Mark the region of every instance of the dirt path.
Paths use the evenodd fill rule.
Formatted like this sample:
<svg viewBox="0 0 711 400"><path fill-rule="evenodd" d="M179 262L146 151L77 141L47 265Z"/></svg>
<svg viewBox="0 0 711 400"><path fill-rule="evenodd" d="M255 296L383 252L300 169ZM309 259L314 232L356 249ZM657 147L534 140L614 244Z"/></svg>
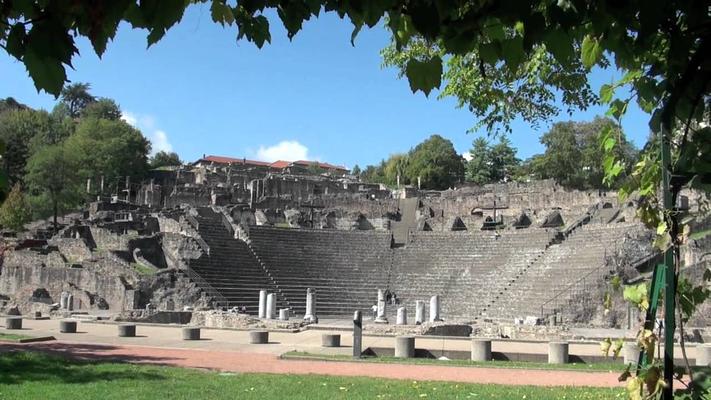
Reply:
<svg viewBox="0 0 711 400"><path fill-rule="evenodd" d="M0 344L0 352L15 350L32 350L56 353L78 358L97 360L115 360L136 363L212 369L222 371L283 374L314 374L340 376L362 376L394 379L444 381L514 385L617 387L621 385L617 380L618 373L510 369L498 368L484 368L445 366L365 363L291 360L283 360L274 355L227 351L164 348L136 346L100 345L59 342L17 345L4 343Z"/></svg>

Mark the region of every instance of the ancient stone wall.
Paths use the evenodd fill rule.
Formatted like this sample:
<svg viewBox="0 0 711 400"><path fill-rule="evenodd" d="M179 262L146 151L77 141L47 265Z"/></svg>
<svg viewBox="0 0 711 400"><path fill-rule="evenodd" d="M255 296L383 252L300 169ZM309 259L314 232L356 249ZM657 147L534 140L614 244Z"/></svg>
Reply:
<svg viewBox="0 0 711 400"><path fill-rule="evenodd" d="M94 263L85 263L81 268L73 268L64 263L59 252L51 252L45 255L31 250L22 250L5 252L0 279L0 293L16 300L22 304L30 299L32 292L38 289L45 289L49 294L53 302L59 303L62 290L74 294L75 304L75 309L105 309L120 310L124 309L126 300L125 295L126 290L131 288L130 280L137 278L130 269L121 267L112 261L98 261Z"/></svg>

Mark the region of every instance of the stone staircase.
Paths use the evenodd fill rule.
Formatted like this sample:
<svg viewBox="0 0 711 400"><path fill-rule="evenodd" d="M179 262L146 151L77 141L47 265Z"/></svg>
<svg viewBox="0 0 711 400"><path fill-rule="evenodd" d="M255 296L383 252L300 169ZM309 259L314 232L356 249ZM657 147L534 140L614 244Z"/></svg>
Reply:
<svg viewBox="0 0 711 400"><path fill-rule="evenodd" d="M193 224L197 224L195 228L204 242L209 247L209 252L189 263L189 269L199 277L191 276L192 280L210 295L212 291L216 291L223 297L226 302L225 306L245 306L249 314L257 314L258 310L259 291L264 289L277 294L277 308L284 308L289 307L289 303L274 281L263 268L259 261L254 255L248 244L241 240L233 238L223 220L223 216L209 208L198 208Z"/></svg>
<svg viewBox="0 0 711 400"><path fill-rule="evenodd" d="M608 272L605 267L606 256L612 252L618 242L628 235L634 236L642 227L637 223L621 223L616 225L589 224L578 228L569 234L565 240L553 244L512 282L499 301L493 303L486 311L486 317L493 320L500 319L511 321L515 318L522 318L529 315L541 317L545 317L546 311L553 312L557 305L569 302L578 295L582 294L577 288L590 291ZM582 282L581 285L570 285L576 282ZM573 286L577 290L570 290Z"/></svg>
<svg viewBox="0 0 711 400"><path fill-rule="evenodd" d="M386 289L388 282L388 275L391 262L390 245L391 233L349 231L274 228L262 226L250 226L249 233L250 245L278 283L278 287L288 301L291 307L297 314L305 311L306 288L311 288L316 291L317 312L318 316L336 316L351 315L356 310L367 311L376 302L378 289Z"/></svg>
<svg viewBox="0 0 711 400"><path fill-rule="evenodd" d="M532 229L525 231L509 231L498 233L486 231L438 232L413 232L406 246L394 249L393 273L390 280L392 292L396 293L406 307L414 310L416 300L427 300L434 295L439 295L443 319L472 319L502 291L501 287L515 275L524 269L543 253L551 238L552 233L544 229Z"/></svg>

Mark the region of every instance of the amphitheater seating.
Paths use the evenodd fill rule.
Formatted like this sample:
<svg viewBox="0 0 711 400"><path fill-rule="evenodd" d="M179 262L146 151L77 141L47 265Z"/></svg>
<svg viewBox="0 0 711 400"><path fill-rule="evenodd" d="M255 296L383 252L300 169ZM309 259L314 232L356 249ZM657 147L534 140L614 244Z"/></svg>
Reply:
<svg viewBox="0 0 711 400"><path fill-rule="evenodd" d="M535 228L513 231L409 232L403 245L393 245L392 232L289 229L250 225L248 242L233 238L221 215L208 208L200 208L197 215L198 231L209 248L209 253L190 263L190 267L233 306L246 306L251 314L257 312L259 289L277 293L278 307L290 307L297 315L305 312L305 295L308 287L317 293L317 315L322 316L351 315L354 310L368 310L375 303L378 289L390 289L414 317L415 300L427 300L433 295L440 295L442 316L447 320L471 320L477 317L508 320L529 315L541 316L542 305L557 305L570 301L576 293L570 287L583 277L601 278L605 273L605 259L626 236L632 237L642 233L642 226L635 223L602 224L593 222L579 227L561 241L557 230ZM389 307L392 315L395 307Z"/></svg>
<svg viewBox="0 0 711 400"><path fill-rule="evenodd" d="M267 266L294 310L298 313L304 312L306 288L313 288L317 294L317 313L323 316L352 314L354 310L368 310L377 299L377 289L386 289L391 262L391 235L387 232L372 232L321 230L287 229L258 226L250 226L249 231L250 243L257 254Z"/></svg>
<svg viewBox="0 0 711 400"><path fill-rule="evenodd" d="M394 248L394 261L390 287L405 306L414 310L415 300L426 300L433 295L440 295L442 315L447 319L470 318L478 313L500 289L502 285L522 270L544 252L546 246L552 239L554 232L542 229L506 232L497 235L492 232L413 232L408 243L404 248Z"/></svg>
<svg viewBox="0 0 711 400"><path fill-rule="evenodd" d="M229 306L247 307L247 311L252 314L257 314L258 308L259 290L264 289L277 294L278 307L289 307L286 299L263 269L246 243L231 237L227 229L222 223L222 216L208 208L199 208L196 219L199 223L198 231L203 239L209 246L210 252L197 259L190 262L190 268L226 298Z"/></svg>
<svg viewBox="0 0 711 400"><path fill-rule="evenodd" d="M589 224L577 229L562 243L551 245L546 252L506 289L505 293L483 312L486 317L495 319L502 318L510 320L528 315L541 316L542 305L546 304L543 314L554 304L561 304L569 301L575 293L570 287L583 278L594 276L592 280L599 279L608 272L604 267L606 258L626 236L634 236L642 232L642 225L634 223L619 223L617 224ZM551 301L556 296L555 303Z"/></svg>

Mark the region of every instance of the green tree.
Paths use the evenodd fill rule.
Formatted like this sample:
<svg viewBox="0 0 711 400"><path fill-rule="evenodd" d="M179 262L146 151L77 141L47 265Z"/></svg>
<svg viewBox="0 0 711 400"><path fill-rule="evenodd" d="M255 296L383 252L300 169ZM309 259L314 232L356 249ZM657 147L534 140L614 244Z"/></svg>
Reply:
<svg viewBox="0 0 711 400"><path fill-rule="evenodd" d="M80 171L83 178L97 178L102 175L107 182L128 176L132 179L143 179L148 169L148 155L150 151L150 143L138 130L122 120L111 120L92 118L83 119L77 124L75 132L65 141L67 150L72 152L80 160L81 166Z"/></svg>
<svg viewBox="0 0 711 400"><path fill-rule="evenodd" d="M408 153L408 158L409 162L406 171L406 175L410 182L416 182L420 176L422 187L426 189L446 189L463 180L464 170L464 165L461 157L456 151L452 143L448 140L438 135L434 135L418 145Z"/></svg>
<svg viewBox="0 0 711 400"><path fill-rule="evenodd" d="M516 156L516 150L511 145L509 139L504 136L502 136L497 144L491 147L490 156L491 163L490 168L490 177L494 182L505 181L509 180L512 176L516 174L521 162Z"/></svg>
<svg viewBox="0 0 711 400"><path fill-rule="evenodd" d="M352 167L351 174L357 177L360 176L362 171L361 171L360 167L356 164L353 168Z"/></svg>
<svg viewBox="0 0 711 400"><path fill-rule="evenodd" d="M52 123L49 114L44 111L37 111L30 109L17 109L0 114L0 138L6 145L4 156L2 160L2 167L4 172L8 178L11 185L22 181L28 157L31 155L31 143L34 137L40 135L42 136L49 135L52 130Z"/></svg>
<svg viewBox="0 0 711 400"><path fill-rule="evenodd" d="M546 152L535 162L534 169L537 175L543 178L551 178L564 185L582 189L603 188L604 171L600 145L601 137L608 129L620 130L615 134L620 143L615 150L616 155L624 167L624 171L630 170L638 153L614 121L606 118L597 118L590 122L561 122L554 124L550 130L541 137L541 143L546 146ZM621 174L612 183L618 186L625 174Z"/></svg>
<svg viewBox="0 0 711 400"><path fill-rule="evenodd" d="M82 201L82 179L79 173L80 161L74 152L62 144L45 146L38 151L27 161L27 174L25 179L34 215L40 217L52 216L55 230L57 226L57 218L59 213L75 209Z"/></svg>
<svg viewBox="0 0 711 400"><path fill-rule="evenodd" d="M179 166L183 164L179 157L177 153L173 152L159 151L150 158L150 168L154 169L166 166Z"/></svg>
<svg viewBox="0 0 711 400"><path fill-rule="evenodd" d="M68 114L72 118L79 118L83 110L90 104L96 101L95 97L89 93L90 88L90 84L86 83L76 83L68 85L61 90L61 100L64 105L66 105Z"/></svg>
<svg viewBox="0 0 711 400"><path fill-rule="evenodd" d="M466 169L465 176L467 181L479 185L483 185L491 182L492 178L490 173L491 157L489 144L485 138L479 137L473 141L472 147L469 152L470 156L470 160L466 164Z"/></svg>
<svg viewBox="0 0 711 400"><path fill-rule="evenodd" d="M28 202L21 190L20 183L15 184L0 208L0 225L4 227L15 231L19 231L23 229L24 224L31 220L31 210Z"/></svg>
<svg viewBox="0 0 711 400"><path fill-rule="evenodd" d="M81 111L81 118L94 118L112 120L116 120L121 119L122 113L119 107L114 100L107 98L99 98L94 101L88 103Z"/></svg>
<svg viewBox="0 0 711 400"><path fill-rule="evenodd" d="M400 184L403 185L413 182L407 177L407 173L409 164L409 156L406 154L393 154L388 159L383 170L384 179L382 183L392 186L397 185L399 175L400 178Z"/></svg>

